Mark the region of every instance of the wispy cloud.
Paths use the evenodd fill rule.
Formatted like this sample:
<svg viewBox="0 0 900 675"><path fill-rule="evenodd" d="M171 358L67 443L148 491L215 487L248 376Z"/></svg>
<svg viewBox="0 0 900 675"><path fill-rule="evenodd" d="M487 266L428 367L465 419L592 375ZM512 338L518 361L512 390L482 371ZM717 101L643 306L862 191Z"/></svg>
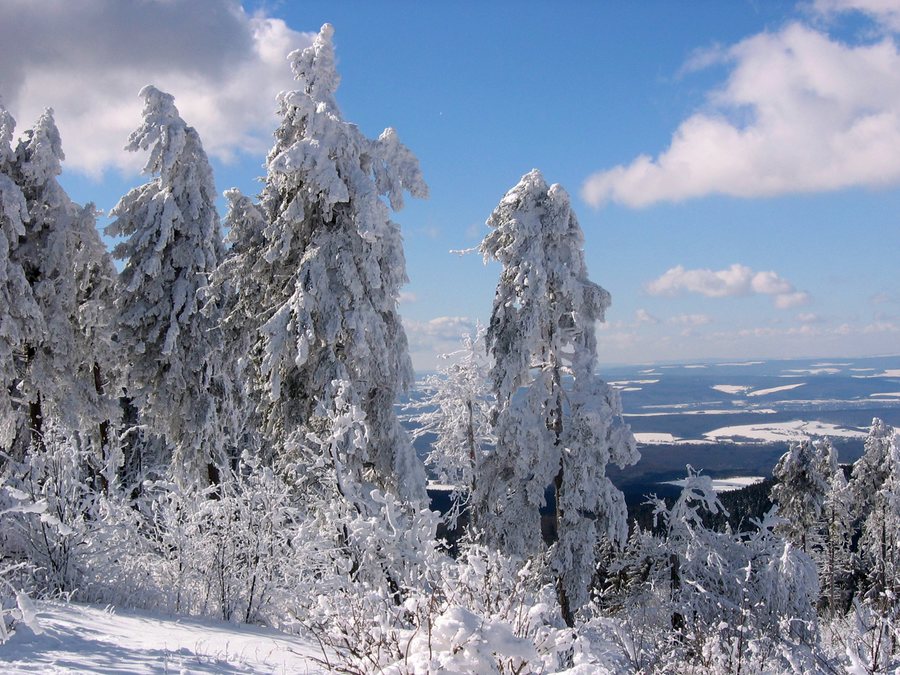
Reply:
<svg viewBox="0 0 900 675"><path fill-rule="evenodd" d="M802 23L792 23L777 31L758 34L727 48L716 48L697 53L682 70L689 71L721 62L731 67L724 85L710 92L704 110L688 116L674 132L669 147L655 157L641 155L632 162L593 174L583 184L582 197L596 207L612 201L632 207L643 207L663 201L675 202L712 194L751 197L832 190L855 186L874 187L900 183L900 52L891 37L860 45L845 44ZM824 14L854 9L865 11L889 30L900 30L898 3L875 0L822 0L816 4Z"/></svg>
<svg viewBox="0 0 900 675"><path fill-rule="evenodd" d="M712 324L712 318L705 314L682 314L673 316L668 321L673 324L688 327L697 327Z"/></svg>
<svg viewBox="0 0 900 675"><path fill-rule="evenodd" d="M803 324L812 324L824 322L823 321L822 317L814 313L808 312L803 312L796 315L796 320Z"/></svg>
<svg viewBox="0 0 900 675"><path fill-rule="evenodd" d="M649 324L654 325L660 323L660 320L656 317L652 315L645 309L640 308L635 311L634 319L636 324Z"/></svg>
<svg viewBox="0 0 900 675"><path fill-rule="evenodd" d="M67 157L67 168L98 177L111 166L130 173L139 170L144 160L122 150L130 133L140 122L141 103L137 93L148 83L172 93L183 117L200 132L207 152L227 163L241 153L263 154L271 144L276 93L294 86L286 54L309 44L312 36L291 30L282 20L247 14L233 0L168 0L164 2L123 2L116 0L47 1L5 0L0 6L0 95L18 119L19 130L29 127L45 107L54 107Z"/></svg>
<svg viewBox="0 0 900 675"><path fill-rule="evenodd" d="M648 283L645 290L652 295L662 295L673 296L682 293L694 293L713 298L744 296L757 294L771 296L776 307L783 309L793 308L807 303L811 297L805 291L799 291L788 281L773 271L755 271L749 267L739 264L734 264L727 268L716 271L708 269L686 269L681 265L671 268L658 278Z"/></svg>

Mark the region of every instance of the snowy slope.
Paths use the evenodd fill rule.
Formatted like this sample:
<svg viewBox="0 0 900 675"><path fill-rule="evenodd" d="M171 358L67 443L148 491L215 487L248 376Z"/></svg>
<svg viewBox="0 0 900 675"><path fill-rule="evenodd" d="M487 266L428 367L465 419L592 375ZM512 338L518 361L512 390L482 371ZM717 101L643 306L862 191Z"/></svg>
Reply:
<svg viewBox="0 0 900 675"><path fill-rule="evenodd" d="M325 670L310 657L321 657L322 653L313 640L283 634L273 630L202 619L162 617L144 611L108 611L92 606L51 602L36 603L44 634L34 635L27 627L21 627L8 643L0 646L0 672L10 675L22 673L101 673L105 674L168 673L319 673Z"/></svg>

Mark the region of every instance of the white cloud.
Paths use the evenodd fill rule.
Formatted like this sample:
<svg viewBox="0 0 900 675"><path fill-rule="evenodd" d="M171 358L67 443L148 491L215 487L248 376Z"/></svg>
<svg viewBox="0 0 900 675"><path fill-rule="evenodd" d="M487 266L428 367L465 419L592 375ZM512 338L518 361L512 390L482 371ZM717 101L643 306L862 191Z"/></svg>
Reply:
<svg viewBox="0 0 900 675"><path fill-rule="evenodd" d="M45 107L54 107L70 169L96 176L112 166L128 172L139 170L144 160L122 150L130 133L140 122L139 89L150 83L173 94L184 119L198 130L209 153L227 162L240 153L263 154L271 144L271 134L277 122L274 114L276 93L294 86L286 54L310 43L311 36L291 30L283 21L260 15L248 16L235 0L147 0L139 3L116 0L45 1L5 0L0 6L0 94L19 123L19 132L29 127Z"/></svg>
<svg viewBox="0 0 900 675"><path fill-rule="evenodd" d="M652 315L645 309L640 308L635 311L635 323L639 325L642 324L656 324L660 323L659 319Z"/></svg>
<svg viewBox="0 0 900 675"><path fill-rule="evenodd" d="M685 119L674 133L669 147L654 158L643 154L627 164L593 174L583 184L582 197L596 207L611 201L637 208L663 201L678 201L711 194L751 197L832 190L855 186L875 187L900 183L900 56L896 42L888 36L873 44L847 45L807 26L795 22L778 31L756 34L729 48L704 51L687 64L688 71L722 61L732 66L724 85L708 94L708 108ZM860 1L823 4L870 5L886 8L877 16L888 22L897 16L897 2Z"/></svg>
<svg viewBox="0 0 900 675"><path fill-rule="evenodd" d="M412 303L417 301L418 297L416 293L405 291L401 291L399 294L398 303L403 304Z"/></svg>
<svg viewBox="0 0 900 675"><path fill-rule="evenodd" d="M706 325L712 323L712 318L705 314L683 314L674 316L669 319L669 322L676 325L691 327L696 327Z"/></svg>
<svg viewBox="0 0 900 675"><path fill-rule="evenodd" d="M810 297L808 293L796 290L792 284L772 271L764 271L756 272L745 265L734 264L724 270L697 269L689 270L680 265L667 270L663 275L647 284L645 289L652 295L663 295L672 296L685 292L695 293L714 298L745 296L756 294L772 296L776 307L783 310L808 303Z"/></svg>
<svg viewBox="0 0 900 675"><path fill-rule="evenodd" d="M476 325L475 319L469 317L455 316L441 316L429 320L421 321L404 318L403 322L408 341L410 354L415 370L419 372L435 370L440 363L439 355L451 353L458 350L462 347L463 335L472 333Z"/></svg>
<svg viewBox="0 0 900 675"><path fill-rule="evenodd" d="M796 315L796 320L801 323L806 324L810 324L819 323L823 321L821 317L815 313L807 312L803 312Z"/></svg>
<svg viewBox="0 0 900 675"><path fill-rule="evenodd" d="M900 4L894 0L814 0L812 8L813 12L827 19L832 19L841 13L858 12L867 15L888 30L900 33Z"/></svg>
<svg viewBox="0 0 900 675"><path fill-rule="evenodd" d="M790 292L776 295L774 299L775 306L779 309L789 309L806 305L810 300L809 294L805 292Z"/></svg>

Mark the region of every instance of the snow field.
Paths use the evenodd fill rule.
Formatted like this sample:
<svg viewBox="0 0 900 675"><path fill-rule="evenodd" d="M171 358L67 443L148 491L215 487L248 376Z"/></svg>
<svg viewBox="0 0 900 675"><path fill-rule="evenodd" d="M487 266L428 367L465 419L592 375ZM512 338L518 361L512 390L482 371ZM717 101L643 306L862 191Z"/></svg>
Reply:
<svg viewBox="0 0 900 675"><path fill-rule="evenodd" d="M313 639L288 635L271 629L228 623L207 619L167 617L134 610L105 610L94 606L57 602L37 602L38 617L44 632L37 636L27 628L21 627L8 643L0 647L0 672L10 675L29 673L103 673L108 675L174 673L312 674L326 671L314 660L324 655Z"/></svg>

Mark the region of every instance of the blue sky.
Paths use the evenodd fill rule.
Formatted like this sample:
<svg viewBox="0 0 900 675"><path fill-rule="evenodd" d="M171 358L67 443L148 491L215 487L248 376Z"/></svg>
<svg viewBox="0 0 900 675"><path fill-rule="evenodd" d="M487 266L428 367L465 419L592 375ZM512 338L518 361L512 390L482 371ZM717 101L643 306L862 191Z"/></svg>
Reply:
<svg viewBox="0 0 900 675"><path fill-rule="evenodd" d="M68 157L63 182L74 198L109 209L126 189L139 183L140 159L119 151L139 117L138 89L149 81L173 93L186 121L197 126L212 157L219 190L234 186L255 194L274 121L274 93L291 85L286 50L304 45L324 21L333 23L342 83L337 96L345 117L373 137L391 125L419 159L432 193L427 201L410 200L395 219L403 225L410 281L401 304L416 367L431 368L437 353L455 348L460 332L488 317L499 267L448 251L477 246L492 208L523 174L535 167L570 191L584 234L591 277L610 291L614 302L600 335L600 360L607 363L746 358L857 356L900 352L900 51L900 0L819 0L815 3L723 2L557 3L535 2L321 2L245 3L243 8L223 0L118 3L113 0L84 0L76 17L66 2L9 0L0 14L0 94L24 129L43 106L54 106ZM41 49L22 42L37 31Z"/></svg>

